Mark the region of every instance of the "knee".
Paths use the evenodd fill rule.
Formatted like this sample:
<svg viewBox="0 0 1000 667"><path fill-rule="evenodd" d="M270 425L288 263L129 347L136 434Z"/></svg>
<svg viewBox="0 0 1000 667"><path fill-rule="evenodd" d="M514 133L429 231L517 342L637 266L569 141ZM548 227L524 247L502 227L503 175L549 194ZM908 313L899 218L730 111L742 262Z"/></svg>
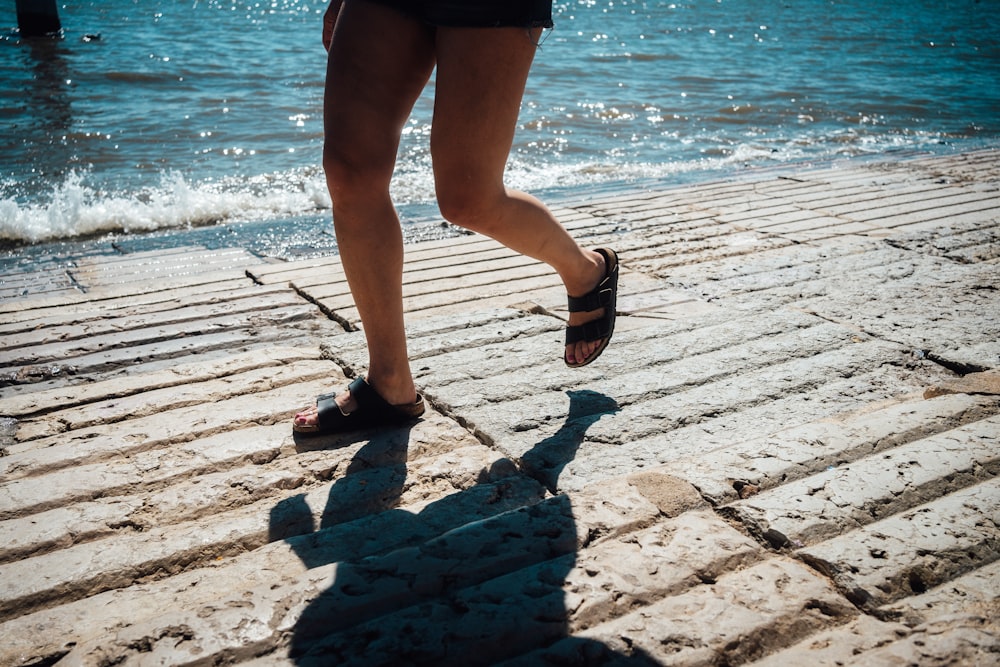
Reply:
<svg viewBox="0 0 1000 667"><path fill-rule="evenodd" d="M385 165L369 156L359 159L353 158L351 154L328 141L323 148L323 168L326 182L334 207L347 206L355 202L383 192L387 194L392 170L392 161Z"/></svg>
<svg viewBox="0 0 1000 667"><path fill-rule="evenodd" d="M351 162L343 152L328 143L323 146L323 169L328 189L333 200L338 201L345 195L356 189L356 180L359 174L357 170L352 168Z"/></svg>
<svg viewBox="0 0 1000 667"><path fill-rule="evenodd" d="M437 197L440 211L445 220L467 229L490 235L490 228L497 218L499 199L502 195L502 189L498 192L492 188L477 187L468 183L452 182L446 185L437 184Z"/></svg>

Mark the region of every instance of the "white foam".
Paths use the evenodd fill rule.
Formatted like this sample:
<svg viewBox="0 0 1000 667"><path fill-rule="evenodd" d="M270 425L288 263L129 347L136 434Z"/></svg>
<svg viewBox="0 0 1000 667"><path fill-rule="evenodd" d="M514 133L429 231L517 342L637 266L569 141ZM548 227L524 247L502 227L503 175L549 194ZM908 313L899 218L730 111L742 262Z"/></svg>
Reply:
<svg viewBox="0 0 1000 667"><path fill-rule="evenodd" d="M88 182L88 172L72 172L46 196L25 204L12 197L0 198L0 238L22 244L112 233L132 233L216 224L220 222L279 219L330 209L331 203L321 171L316 168L191 184L179 171L162 174L159 185L134 192L110 193ZM508 187L537 193L652 180L680 181L702 172L724 172L751 166L763 166L807 159L821 160L909 148L925 148L941 143L942 135L934 133L914 133L906 135L866 134L851 130L814 136L801 132L787 138L757 137L735 143L720 136L715 141L700 136L698 143L713 147L701 151L698 158L658 162L631 160L624 156L590 159L539 161L537 153L512 154L505 179ZM408 206L423 213L435 204L433 174L428 155L418 155L401 164L392 184L392 196L405 218ZM11 192L12 183L4 183L0 192Z"/></svg>
<svg viewBox="0 0 1000 667"><path fill-rule="evenodd" d="M300 214L330 206L324 185L311 174L277 175L219 183L190 184L179 172L164 173L159 186L134 193L107 193L88 184L85 173L72 172L58 185L44 202L23 204L12 198L0 199L0 238L17 242L38 242L115 232L145 232L167 228L189 227L212 224L232 219L249 220Z"/></svg>

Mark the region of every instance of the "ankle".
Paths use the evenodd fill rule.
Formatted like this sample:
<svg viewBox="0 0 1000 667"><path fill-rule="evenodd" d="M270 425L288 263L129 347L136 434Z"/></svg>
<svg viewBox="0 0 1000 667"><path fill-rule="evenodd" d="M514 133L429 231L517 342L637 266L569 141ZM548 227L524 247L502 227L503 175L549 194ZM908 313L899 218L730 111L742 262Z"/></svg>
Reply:
<svg viewBox="0 0 1000 667"><path fill-rule="evenodd" d="M386 373L375 370L370 370L366 378L367 383L385 400L392 405L403 405L415 402L417 395L416 388L408 368L405 373L395 372Z"/></svg>
<svg viewBox="0 0 1000 667"><path fill-rule="evenodd" d="M600 253L586 249L575 273L563 279L567 294L576 297L583 296L592 290L601 280L606 273L605 259Z"/></svg>

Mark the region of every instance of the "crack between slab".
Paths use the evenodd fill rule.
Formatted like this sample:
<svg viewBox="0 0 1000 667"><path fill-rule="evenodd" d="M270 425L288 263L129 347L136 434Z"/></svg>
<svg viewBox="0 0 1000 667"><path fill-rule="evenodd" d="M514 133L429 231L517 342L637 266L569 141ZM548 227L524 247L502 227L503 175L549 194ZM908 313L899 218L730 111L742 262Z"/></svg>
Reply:
<svg viewBox="0 0 1000 667"><path fill-rule="evenodd" d="M348 320L323 304L315 298L293 284L290 284L291 289L301 298L313 305L330 320L335 322L341 326L346 332L354 332L360 330Z"/></svg>
<svg viewBox="0 0 1000 667"><path fill-rule="evenodd" d="M793 541L776 529L757 525L749 517L745 517L729 505L715 505L711 497L695 487L699 495L719 518L739 532L748 536L762 547L764 553L754 562L763 562L771 558L783 556L791 558L801 563L826 581L834 592L857 610L859 614L885 621L890 619L887 613L871 606L871 596L862 588L850 589L838 581L838 573L834 564L797 551L805 545ZM849 622L853 617L845 616L844 623Z"/></svg>
<svg viewBox="0 0 1000 667"><path fill-rule="evenodd" d="M425 401L434 410L444 417L453 421L480 443L490 449L506 456L497 446L495 440L485 432L478 428L470 421L450 408L450 406L438 400L431 394L425 391L421 391ZM521 472L527 474L522 465L518 462L514 462L515 467Z"/></svg>
<svg viewBox="0 0 1000 667"><path fill-rule="evenodd" d="M34 656L26 662L22 663L23 667L50 667L55 665L71 652L71 648L66 648L52 651L42 655L38 655ZM67 645L70 646L75 646L75 642Z"/></svg>
<svg viewBox="0 0 1000 667"><path fill-rule="evenodd" d="M914 349L911 353L919 359L925 359L934 363L961 377L971 374L991 370L991 367L978 364L955 361L940 355L929 349ZM879 341L900 347L901 351L908 347L905 343L873 333L855 324L830 317L814 310L793 308L805 314L836 325L841 326L869 337L873 340Z"/></svg>
<svg viewBox="0 0 1000 667"><path fill-rule="evenodd" d="M921 350L914 351L922 358L924 358L960 376L964 376L972 373L983 372L991 369L990 367L974 364L954 361L941 356L929 350Z"/></svg>
<svg viewBox="0 0 1000 667"><path fill-rule="evenodd" d="M747 518L742 517L739 512L727 506L714 506L706 495L701 494L717 516L731 526L760 544L767 556L760 558L761 562L771 557L784 556L792 558L801 563L828 582L831 588L841 596L861 614L882 620L886 620L879 610L871 606L871 596L861 588L851 590L838 581L838 572L834 564L798 551L802 544L794 542L781 532L769 527L765 530Z"/></svg>
<svg viewBox="0 0 1000 667"><path fill-rule="evenodd" d="M891 247L916 255L924 257L929 257L947 260L958 265L973 265L977 263L971 259L943 252L936 253L908 247L901 240L897 239L888 238L883 241ZM969 244L964 248L974 248L977 244ZM961 247L956 249L963 249Z"/></svg>
<svg viewBox="0 0 1000 667"><path fill-rule="evenodd" d="M73 274L73 269L75 266L65 270L65 274L69 281L71 286L75 289L84 294L88 293L88 289L87 286L80 282Z"/></svg>
<svg viewBox="0 0 1000 667"><path fill-rule="evenodd" d="M929 581L921 568L906 568L889 581L890 586L903 591L902 595L888 595L880 601L862 585L856 585L850 575L857 572L853 568L802 550L806 545L788 538L785 534L768 526L766 522L760 523L730 504L714 506L711 498L699 490L699 494L722 520L760 544L766 553L772 556L784 556L795 559L826 580L833 590L855 607L860 614L886 622L899 622L901 612L891 609L891 605L904 599L918 596L933 588L939 587L961 575L970 568L959 568L944 581L938 581L932 576ZM936 551L932 555L938 559L969 560L975 561L973 569L980 569L996 561L995 554L985 546L989 540L984 541L969 548ZM888 558L884 551L879 554L872 552L873 558ZM949 493L955 489L942 489L942 493ZM997 522L990 521L992 527L997 528ZM872 516L876 521L878 517L873 511Z"/></svg>

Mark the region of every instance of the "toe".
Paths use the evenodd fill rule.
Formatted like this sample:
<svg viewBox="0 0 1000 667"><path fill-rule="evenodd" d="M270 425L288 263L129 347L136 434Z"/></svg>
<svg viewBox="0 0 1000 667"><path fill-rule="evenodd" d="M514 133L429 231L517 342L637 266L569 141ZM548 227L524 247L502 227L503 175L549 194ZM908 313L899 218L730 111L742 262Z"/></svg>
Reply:
<svg viewBox="0 0 1000 667"><path fill-rule="evenodd" d="M600 346L603 340L595 341L583 341L567 346L565 351L566 361L571 364L580 364L589 359Z"/></svg>
<svg viewBox="0 0 1000 667"><path fill-rule="evenodd" d="M565 349L565 361L570 364L574 364L578 362L577 361L575 354L576 349L574 345L567 345Z"/></svg>
<svg viewBox="0 0 1000 667"><path fill-rule="evenodd" d="M315 424L317 415L317 409L314 407L310 407L297 412L294 418L294 422L298 425L303 426Z"/></svg>

